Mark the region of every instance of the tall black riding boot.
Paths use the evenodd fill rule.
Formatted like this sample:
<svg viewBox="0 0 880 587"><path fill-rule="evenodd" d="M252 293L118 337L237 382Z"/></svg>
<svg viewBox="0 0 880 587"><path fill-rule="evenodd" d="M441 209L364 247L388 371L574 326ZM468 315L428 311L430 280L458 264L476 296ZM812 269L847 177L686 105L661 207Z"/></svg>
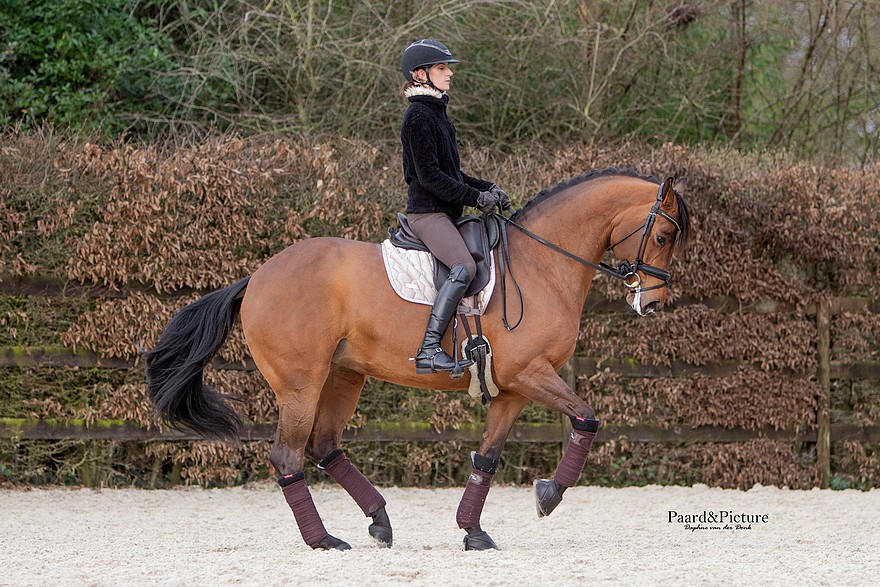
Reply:
<svg viewBox="0 0 880 587"><path fill-rule="evenodd" d="M453 358L443 351L441 347L441 340L470 282L470 277L466 268L462 265L455 265L451 269L446 281L442 285L437 294L428 323L423 341L415 358L417 374L428 374L440 371L452 371L456 364ZM458 362L462 367L466 367L473 363L469 360L462 360Z"/></svg>

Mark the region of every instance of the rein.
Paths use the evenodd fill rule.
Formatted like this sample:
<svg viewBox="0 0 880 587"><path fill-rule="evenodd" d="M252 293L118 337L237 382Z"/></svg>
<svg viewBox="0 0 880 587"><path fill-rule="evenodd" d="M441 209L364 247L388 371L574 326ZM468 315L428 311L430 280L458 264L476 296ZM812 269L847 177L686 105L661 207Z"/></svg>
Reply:
<svg viewBox="0 0 880 587"><path fill-rule="evenodd" d="M642 236L636 258L633 263L624 260L615 268L603 262L595 264L580 257L564 249L527 229L499 212L492 212L492 216L500 220L502 254L499 254L499 269L501 280L503 322L508 332L514 329L522 322L524 311L522 293L512 273L506 225L509 224L527 236L556 252L586 266L624 282L624 285L639 295L643 292L666 287L671 279L669 272L644 262L643 257L649 236L657 215L661 216L668 220L681 232L680 224L660 208L665 191L670 188L674 179L670 177L660 184L656 202L642 226L636 229L609 247L612 250L641 230ZM520 318L512 327L507 321L506 272L510 274L520 302ZM638 271L661 280L663 283L645 288L641 288L641 278Z"/></svg>

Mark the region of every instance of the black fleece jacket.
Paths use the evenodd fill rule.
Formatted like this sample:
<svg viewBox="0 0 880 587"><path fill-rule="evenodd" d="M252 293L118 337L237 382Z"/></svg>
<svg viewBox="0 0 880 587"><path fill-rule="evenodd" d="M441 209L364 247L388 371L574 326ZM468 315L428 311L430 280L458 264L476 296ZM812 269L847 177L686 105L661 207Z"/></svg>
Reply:
<svg viewBox="0 0 880 587"><path fill-rule="evenodd" d="M464 205L475 206L480 192L489 190L493 183L469 176L461 171L455 129L446 112L447 94L440 98L427 95L417 95L408 97L410 104L404 116L401 131L404 179L408 185L407 213L421 213L444 212L454 220L462 216Z"/></svg>

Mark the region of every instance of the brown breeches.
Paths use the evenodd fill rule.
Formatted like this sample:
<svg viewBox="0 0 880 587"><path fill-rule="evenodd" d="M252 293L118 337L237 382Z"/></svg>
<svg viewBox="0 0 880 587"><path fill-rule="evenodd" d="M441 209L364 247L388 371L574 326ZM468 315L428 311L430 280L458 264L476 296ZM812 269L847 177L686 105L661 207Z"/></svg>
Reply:
<svg viewBox="0 0 880 587"><path fill-rule="evenodd" d="M463 265L467 270L469 278L468 283L473 280L476 272L476 265L457 229L451 219L445 213L435 213L419 214L409 213L408 217L409 225L412 230L441 262L451 269L456 265Z"/></svg>

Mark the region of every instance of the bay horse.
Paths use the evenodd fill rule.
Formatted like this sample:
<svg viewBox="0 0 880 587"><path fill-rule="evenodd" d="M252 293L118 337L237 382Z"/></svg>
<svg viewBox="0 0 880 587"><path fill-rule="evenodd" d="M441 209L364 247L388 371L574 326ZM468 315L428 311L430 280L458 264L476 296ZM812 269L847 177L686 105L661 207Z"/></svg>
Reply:
<svg viewBox="0 0 880 587"><path fill-rule="evenodd" d="M276 395L280 418L269 458L305 543L315 549L349 549L349 544L327 533L309 492L304 471L307 457L334 478L372 521L367 531L382 546L392 546L392 530L382 495L349 460L340 446L343 429L353 416L367 376L416 389L467 390L470 374L455 380L446 373L418 375L409 358L419 344L429 308L397 297L386 276L379 244L323 237L299 241L272 257L251 276L202 297L180 310L167 326L156 347L145 352L148 393L158 413L172 425L187 427L208 438L238 438L240 419L221 395L203 384L203 369L223 344L239 313L250 356ZM599 427L594 410L556 373L574 353L585 299L597 269L622 279L627 287L626 302L641 316L663 309L673 251L686 244L690 217L682 195L686 182L642 176L631 170L608 169L587 173L542 192L505 221L519 230L509 230L508 251L522 292L521 324L509 331L502 320L503 302L496 291L483 317L484 333L493 348L492 376L500 392L489 404L479 449L471 454L472 470L456 515L467 551L498 548L480 524L480 515L505 442L518 416L530 400L566 415L572 422L571 439L552 478L537 480L534 485L538 516L548 515L560 503L564 489L576 485ZM608 249L624 261L618 269L611 269L600 260ZM447 332L443 345L449 350L450 336Z"/></svg>

